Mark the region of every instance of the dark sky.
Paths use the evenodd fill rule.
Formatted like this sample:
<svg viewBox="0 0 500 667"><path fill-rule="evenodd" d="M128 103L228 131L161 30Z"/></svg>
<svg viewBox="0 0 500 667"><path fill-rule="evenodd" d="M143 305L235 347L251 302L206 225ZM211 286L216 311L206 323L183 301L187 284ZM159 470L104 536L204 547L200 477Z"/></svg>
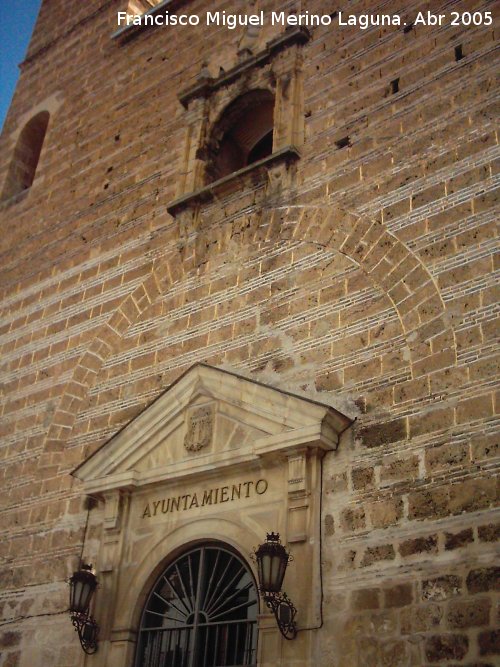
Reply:
<svg viewBox="0 0 500 667"><path fill-rule="evenodd" d="M41 0L0 0L0 129L3 125L4 119L10 104L18 77L19 71L17 66L23 60L34 26L41 2Z"/></svg>

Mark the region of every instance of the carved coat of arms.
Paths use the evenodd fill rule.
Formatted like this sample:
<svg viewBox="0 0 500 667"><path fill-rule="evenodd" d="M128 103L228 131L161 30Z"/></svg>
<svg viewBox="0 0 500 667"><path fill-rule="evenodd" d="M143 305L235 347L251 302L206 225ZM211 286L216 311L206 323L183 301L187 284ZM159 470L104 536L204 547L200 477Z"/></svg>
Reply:
<svg viewBox="0 0 500 667"><path fill-rule="evenodd" d="M206 405L194 408L187 413L187 431L184 440L184 447L189 451L195 452L211 444L213 435L214 423L214 404Z"/></svg>

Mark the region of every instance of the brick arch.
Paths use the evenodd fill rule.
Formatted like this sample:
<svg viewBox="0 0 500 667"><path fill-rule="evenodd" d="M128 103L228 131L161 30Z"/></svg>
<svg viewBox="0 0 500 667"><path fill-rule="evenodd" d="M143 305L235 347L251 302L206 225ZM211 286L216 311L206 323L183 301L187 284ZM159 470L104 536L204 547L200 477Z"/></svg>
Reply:
<svg viewBox="0 0 500 667"><path fill-rule="evenodd" d="M204 267L213 251L224 252L232 245L270 243L280 240L300 241L335 250L353 260L378 287L390 298L400 319L410 353L412 377L416 378L457 363L454 333L447 320L444 303L434 280L421 260L379 222L330 207L291 207L266 209L222 224L203 225L192 246L189 242L179 244L180 252L166 259L157 260L151 264L151 272L144 282L126 297L97 335L79 361L61 399L48 431L44 447L46 451L58 451L62 449L71 432L78 413L104 362L117 349L126 331L158 296L167 292L170 285L179 280L189 268Z"/></svg>
<svg viewBox="0 0 500 667"><path fill-rule="evenodd" d="M353 260L382 291L387 294L396 309L405 333L410 354L412 377L420 377L430 372L456 364L456 344L454 331L449 322L444 301L434 279L421 259L393 234L379 221L331 207L305 209L297 207L284 209L283 234L292 239L313 242L326 248L333 249Z"/></svg>
<svg viewBox="0 0 500 667"><path fill-rule="evenodd" d="M123 336L127 330L142 314L161 292L154 264L151 262L151 271L149 276L125 298L106 323L102 326L84 354L80 358L67 385L52 419L44 444L44 451L61 451L71 432L79 411L105 361L118 347Z"/></svg>
<svg viewBox="0 0 500 667"><path fill-rule="evenodd" d="M444 302L434 279L421 259L393 234L389 232L383 223L330 205L316 206L296 206L262 209L251 216L244 217L222 224L218 223L203 228L194 241L195 264L200 267L207 259L215 246L219 252L224 252L233 241L239 244L254 244L281 240L300 241L335 250L352 260L390 299L399 317L406 338L410 356L412 377L416 378L456 364L456 346L454 330L450 325Z"/></svg>

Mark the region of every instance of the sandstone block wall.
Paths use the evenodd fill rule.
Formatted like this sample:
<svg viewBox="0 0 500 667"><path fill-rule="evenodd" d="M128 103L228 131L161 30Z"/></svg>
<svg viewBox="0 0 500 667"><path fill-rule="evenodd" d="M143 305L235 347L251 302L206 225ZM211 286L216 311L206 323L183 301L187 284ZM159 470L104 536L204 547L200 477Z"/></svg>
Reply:
<svg viewBox="0 0 500 667"><path fill-rule="evenodd" d="M191 226L166 211L176 194L185 141L185 112L176 95L196 80L204 61L214 72L234 66L243 32L217 28L146 29L125 40L112 39L120 0L45 0L0 142L0 179L3 184L20 129L44 105L52 114L33 186L0 206L1 533L0 660L1 667L74 667L84 660L67 614L67 578L78 562L86 516L79 484L68 474L195 362L203 361L330 404L357 420L345 444L323 461L322 543L323 563L323 626L316 639L322 666L498 665L498 425L498 270L497 235L498 131L496 126L495 77L498 73L498 15L493 26L384 28L319 27L303 49L305 135L300 159L285 171L282 185L249 176L238 189L203 205ZM494 2L474 1L388 3L353 0L348 12L398 12L409 20L419 11L495 11ZM96 552L100 534L99 516L92 514L85 544L90 555ZM339 9L335 3L312 0L300 9L329 14ZM188 11L202 14L208 3L193 0ZM262 9L277 9L266 0Z"/></svg>

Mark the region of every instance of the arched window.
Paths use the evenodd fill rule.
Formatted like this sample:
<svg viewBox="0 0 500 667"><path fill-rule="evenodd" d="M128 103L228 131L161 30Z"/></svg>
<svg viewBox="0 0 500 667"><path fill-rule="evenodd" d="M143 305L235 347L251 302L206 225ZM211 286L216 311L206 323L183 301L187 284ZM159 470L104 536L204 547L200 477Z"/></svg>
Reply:
<svg viewBox="0 0 500 667"><path fill-rule="evenodd" d="M253 163L271 154L273 149L273 129L274 97L268 90L252 90L235 100L226 108L214 129L211 136L206 174L206 182L210 183Z"/></svg>
<svg viewBox="0 0 500 667"><path fill-rule="evenodd" d="M155 584L148 598L142 615L135 667L232 667L256 664L258 596L252 575L242 559L222 544L211 543L193 548L179 557L167 567Z"/></svg>
<svg viewBox="0 0 500 667"><path fill-rule="evenodd" d="M131 14L141 15L145 13L160 4L164 0L129 0L127 12Z"/></svg>
<svg viewBox="0 0 500 667"><path fill-rule="evenodd" d="M17 142L12 160L9 167L7 178L2 195L2 199L7 199L31 187L34 179L48 124L50 115L47 111L42 111L33 117L25 126L21 132Z"/></svg>

